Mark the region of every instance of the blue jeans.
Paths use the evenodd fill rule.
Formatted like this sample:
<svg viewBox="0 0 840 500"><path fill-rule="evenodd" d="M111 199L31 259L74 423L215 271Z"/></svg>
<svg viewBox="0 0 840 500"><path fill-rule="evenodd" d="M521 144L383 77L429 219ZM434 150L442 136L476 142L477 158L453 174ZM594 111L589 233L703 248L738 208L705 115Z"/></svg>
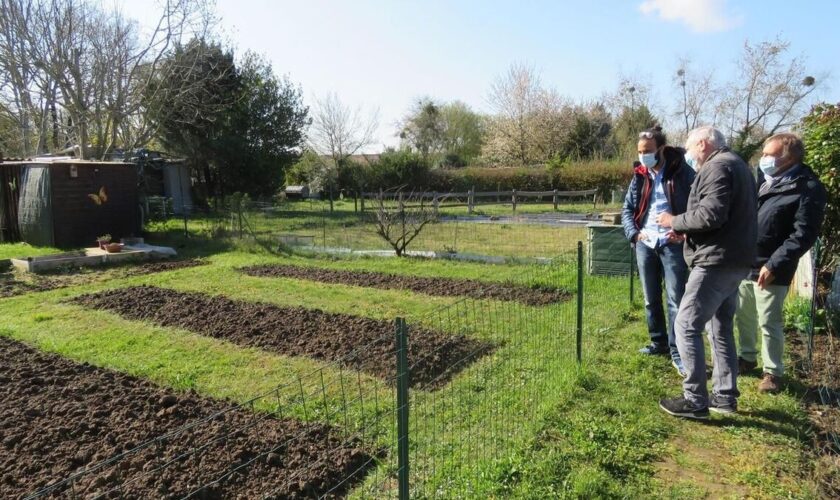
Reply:
<svg viewBox="0 0 840 500"><path fill-rule="evenodd" d="M645 300L646 317L651 343L663 349L667 344L673 360L679 360L680 356L676 343L674 326L677 313L683 296L688 275L688 269L683 256L683 243L670 244L651 249L641 241L635 245L637 263ZM667 300L668 322L666 326L662 295L662 283L664 279Z"/></svg>

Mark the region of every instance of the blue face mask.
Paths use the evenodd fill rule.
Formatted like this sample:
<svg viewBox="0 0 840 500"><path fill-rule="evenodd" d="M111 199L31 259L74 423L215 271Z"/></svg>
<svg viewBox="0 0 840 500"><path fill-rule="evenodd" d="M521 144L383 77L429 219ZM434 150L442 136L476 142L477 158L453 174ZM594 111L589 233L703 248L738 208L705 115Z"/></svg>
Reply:
<svg viewBox="0 0 840 500"><path fill-rule="evenodd" d="M648 168L652 168L656 165L658 161L656 153L647 153L639 155L639 162L643 165Z"/></svg>
<svg viewBox="0 0 840 500"><path fill-rule="evenodd" d="M772 156L762 156L759 163L759 167L765 175L770 176L775 176L778 172L778 168L776 162L776 158Z"/></svg>

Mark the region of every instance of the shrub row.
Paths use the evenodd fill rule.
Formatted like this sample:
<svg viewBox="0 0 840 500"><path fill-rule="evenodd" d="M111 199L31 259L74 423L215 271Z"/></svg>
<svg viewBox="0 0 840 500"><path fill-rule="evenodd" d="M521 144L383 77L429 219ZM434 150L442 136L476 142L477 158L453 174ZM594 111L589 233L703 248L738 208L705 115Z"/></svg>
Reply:
<svg viewBox="0 0 840 500"><path fill-rule="evenodd" d="M606 198L613 188L626 186L632 174L632 166L616 161L587 161L571 163L553 167L536 166L530 167L471 167L447 169L431 169L419 156L404 152L396 152L384 155L374 165L347 165L340 176L340 184L343 189L373 191L394 189L403 185L416 190L447 192L463 192L473 189L477 191L504 191L512 189L527 191L570 190L597 189Z"/></svg>

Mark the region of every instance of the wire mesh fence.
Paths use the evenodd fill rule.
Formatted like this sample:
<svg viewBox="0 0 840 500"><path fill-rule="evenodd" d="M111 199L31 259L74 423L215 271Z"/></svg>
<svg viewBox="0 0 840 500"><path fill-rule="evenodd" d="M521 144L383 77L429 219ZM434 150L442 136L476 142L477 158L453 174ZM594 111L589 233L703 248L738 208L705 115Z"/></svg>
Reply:
<svg viewBox="0 0 840 500"><path fill-rule="evenodd" d="M540 269L533 269L534 275L541 274L541 286L554 287L568 291L563 301L539 307L532 307L513 302L462 300L422 317L409 319L405 333L410 346L414 331L425 325L482 339L491 345L493 349L473 351L450 365L454 369L461 368L458 377L438 390L431 390L433 384L422 384L409 392L406 411L409 452L407 457L409 495L415 498L440 497L462 498L494 495L500 467L510 458L511 450L520 450L528 446L540 427L542 418L554 403L553 395L577 370L578 345L576 339L578 312L583 300L577 293L579 268L575 258L560 258ZM411 376L413 364L406 375Z"/></svg>
<svg viewBox="0 0 840 500"><path fill-rule="evenodd" d="M539 430L542 418L553 404L552 396L574 377L580 360L585 362L616 326L638 314L635 304L642 297L635 270L635 254L618 225L594 223L574 214L533 214L529 217L479 216L443 212L419 233L408 248L417 254L520 266L519 283L566 291L566 300L535 306L514 301L462 299L421 316L396 319L393 346L394 377L374 385L335 378L334 373L319 385L298 380L298 395L285 401L285 413L305 421L326 422L368 449L367 467L347 476L341 484L353 485L349 495L362 498L499 496L498 485L511 453L526 448ZM181 221L162 206L155 220L163 219L162 227L178 231L180 221L187 235L229 235L321 251L387 253L393 250L378 234L370 213L339 201L333 213L322 203L306 201L282 206L249 202L205 214L191 213ZM812 252L815 284L801 332L807 358L806 367L817 382L823 404L836 406L840 401L840 345L832 322L827 290L818 286L819 241ZM412 353L413 341L429 329L481 341L457 357L446 357L447 346L422 354ZM444 361L437 372L419 382L412 377L432 360ZM359 396L346 400L335 396L335 386L352 385ZM268 407L267 416L278 418L279 403ZM832 441L840 448L837 434Z"/></svg>
<svg viewBox="0 0 840 500"><path fill-rule="evenodd" d="M382 236L382 228L377 225L377 212L369 207L363 212L357 201L336 201L332 211L328 203L318 200L279 203L257 202L240 197L231 197L210 208L178 207L177 212L165 198L148 200L144 226L148 233L215 239L226 237L254 240L264 246L276 249L283 246L304 250L341 254L389 255L395 252L394 244ZM468 216L466 212L439 210L416 235L412 235L406 250L409 255L435 255L472 260L503 260L552 258L560 251L573 253L575 242L585 238L587 224L598 218L584 209L592 206L584 203L564 206L570 210L581 209L582 213L554 212L548 204L547 212L525 214L518 216L498 215Z"/></svg>
<svg viewBox="0 0 840 500"><path fill-rule="evenodd" d="M840 406L840 352L840 340L838 328L840 324L840 312L832 298L838 293L832 290L832 281L836 283L828 273L821 277L820 266L822 254L822 242L818 239L810 253L810 266L804 266L812 274L806 278L811 285L809 296L805 300L799 299L790 305L788 325L800 333L804 354L800 362L808 381L818 393L820 402L824 405L835 408ZM840 450L840 433L835 425L823 425L823 431L835 450Z"/></svg>
<svg viewBox="0 0 840 500"><path fill-rule="evenodd" d="M55 480L26 497L101 498L144 496L155 483L155 494L178 498L205 498L209 496L404 498L497 496L512 459L532 446L559 393L569 389L592 353L631 312L635 289L632 253L620 227L614 225L570 226L539 224L461 224L456 221L444 231L428 235L427 248L451 244L464 253L505 257L504 261L478 260L489 266L503 262L515 271L517 285L550 292L553 300L533 304L503 298L461 298L419 315L395 318L393 332L356 347L349 355L305 373L290 373L288 381L259 396L217 412L186 419L180 427L161 429L158 435L101 462L86 466L67 477ZM254 238L273 238L282 233L307 232L329 222L326 216L293 215L272 205L248 204L248 209L229 208L201 218L194 212L174 217L163 200L158 211L150 210L147 226L157 224L160 231L184 231L192 237L225 233ZM322 246L342 244L365 247L369 242L355 230L367 224L355 214L335 217ZM384 353L389 375L375 376L353 368L370 364L372 352ZM450 340L423 349L425 337L441 334ZM165 490L160 490L160 477L171 478Z"/></svg>

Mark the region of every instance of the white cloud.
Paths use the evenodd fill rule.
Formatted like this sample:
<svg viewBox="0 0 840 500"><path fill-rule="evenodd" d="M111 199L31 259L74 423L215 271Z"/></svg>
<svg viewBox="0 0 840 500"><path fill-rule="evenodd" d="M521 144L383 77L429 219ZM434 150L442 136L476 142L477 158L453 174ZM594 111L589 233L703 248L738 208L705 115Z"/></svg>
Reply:
<svg viewBox="0 0 840 500"><path fill-rule="evenodd" d="M726 0L645 0L639 5L639 10L646 15L654 15L665 21L677 21L682 22L689 26L692 31L700 33L707 33L728 30L742 23L742 18L727 12L726 5Z"/></svg>

